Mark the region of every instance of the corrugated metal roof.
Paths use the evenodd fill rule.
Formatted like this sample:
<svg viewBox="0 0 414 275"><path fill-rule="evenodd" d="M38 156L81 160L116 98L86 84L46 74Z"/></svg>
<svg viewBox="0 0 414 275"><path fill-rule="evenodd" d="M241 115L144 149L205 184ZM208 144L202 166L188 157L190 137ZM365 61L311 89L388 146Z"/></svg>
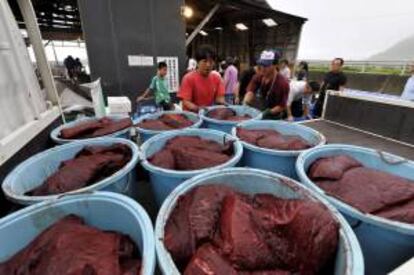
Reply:
<svg viewBox="0 0 414 275"><path fill-rule="evenodd" d="M288 17L290 21L291 20L295 20L306 21L307 19L303 17L286 13L282 11L276 10L271 7L266 0L223 0L219 1L215 0L186 0L185 3L200 13L199 17L203 17L202 15L207 14L210 9L216 4L220 2L225 6L242 6L246 7L257 8L263 11L273 12L277 15L284 17ZM251 16L255 16L252 13Z"/></svg>
<svg viewBox="0 0 414 275"><path fill-rule="evenodd" d="M66 39L71 40L82 37L82 32L81 23L77 0L57 0L53 1L47 0L32 0L36 15L38 19L39 26L45 39ZM272 9L270 5L264 0L185 0L185 3L193 8L195 15L193 19L186 21L189 26L198 24L215 4L221 2L223 6L218 13L222 12L227 18L234 16L228 11L237 10L237 15L239 19L254 19L267 14L273 15L280 18L281 21L299 21L303 22L308 19L298 16L292 15L276 10ZM11 7L21 28L25 27L19 8L15 0L8 0ZM220 20L220 17L212 19L214 20Z"/></svg>
<svg viewBox="0 0 414 275"><path fill-rule="evenodd" d="M53 1L47 0L32 0L33 5L40 29L45 39L49 36L59 36L59 38L64 40L65 38L72 40L82 36L82 31L79 12L76 0L57 0ZM12 9L20 28L26 28L16 0L8 0L9 4Z"/></svg>

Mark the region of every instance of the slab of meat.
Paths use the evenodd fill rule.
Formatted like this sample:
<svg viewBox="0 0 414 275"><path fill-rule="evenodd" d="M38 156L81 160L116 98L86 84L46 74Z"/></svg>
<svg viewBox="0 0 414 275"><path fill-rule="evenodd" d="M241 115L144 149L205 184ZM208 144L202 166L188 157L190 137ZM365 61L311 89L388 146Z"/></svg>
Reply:
<svg viewBox="0 0 414 275"><path fill-rule="evenodd" d="M76 126L68 128L62 129L60 133L60 137L64 139L75 139L92 138L112 134L121 130L128 128L132 126L132 122L130 118L126 118L118 120L113 120L107 117L98 120L81 123Z"/></svg>
<svg viewBox="0 0 414 275"><path fill-rule="evenodd" d="M260 194L252 197L239 193L228 187L213 184L197 187L180 197L166 224L164 244L172 256L178 268L186 274L203 274L225 275L229 274L256 275L317 274L331 265L336 254L339 236L339 225L325 206L309 200L285 200L266 194Z"/></svg>
<svg viewBox="0 0 414 275"><path fill-rule="evenodd" d="M287 135L283 135L278 132L274 130L267 129L259 130L251 130L239 128L237 130L237 135L240 139L244 141L262 148L272 149L279 150L304 150L313 146L310 143L298 136Z"/></svg>
<svg viewBox="0 0 414 275"><path fill-rule="evenodd" d="M220 221L220 229L222 241L221 247L225 255L236 265L238 269L252 270L259 269L271 268L274 263L275 267L278 263L273 258L270 250L265 241L259 233L252 220L254 211L253 207L250 202L243 197L238 195L231 195L226 197L223 203Z"/></svg>
<svg viewBox="0 0 414 275"><path fill-rule="evenodd" d="M20 274L43 275L69 275L78 274L115 275L140 274L141 263L136 245L131 241L129 237L113 232L105 232L85 224L82 219L74 215L70 215L58 221L40 234L25 248L5 262L0 264L0 274Z"/></svg>
<svg viewBox="0 0 414 275"><path fill-rule="evenodd" d="M181 129L189 127L193 125L195 123L194 122L187 118L185 115L181 114L165 114L160 117L160 119L161 121L170 127L176 129Z"/></svg>
<svg viewBox="0 0 414 275"><path fill-rule="evenodd" d="M304 274L318 274L319 271L332 260L336 253L339 237L339 225L332 217L328 210L322 204L307 200L288 200L277 198L271 195L261 194L255 196L255 213L253 217L259 232L262 232L262 237L271 249L274 259L278 261L278 267L282 267L295 273Z"/></svg>
<svg viewBox="0 0 414 275"><path fill-rule="evenodd" d="M75 139L83 136L87 136L91 135L97 130L101 129L103 125L99 120L93 120L95 121L90 121L78 124L77 126L68 128L62 129L60 133L60 137L64 139Z"/></svg>
<svg viewBox="0 0 414 275"><path fill-rule="evenodd" d="M179 136L168 140L164 148L149 158L150 163L156 166L168 169L185 171L192 170L196 170L208 168L223 164L230 160L232 155L234 154L233 149L233 142L228 142L223 145L211 140L206 140L196 136Z"/></svg>
<svg viewBox="0 0 414 275"><path fill-rule="evenodd" d="M222 107L224 108L219 108L209 111L206 115L211 118L218 120L231 121L242 121L251 119L253 118L249 115L245 114L246 115L240 115L239 117L235 111L230 108L226 108Z"/></svg>
<svg viewBox="0 0 414 275"><path fill-rule="evenodd" d="M223 107L224 108L217 108L208 112L206 115L211 118L219 120L225 120L229 118L229 117L233 117L237 115L237 113L233 110L232 109Z"/></svg>
<svg viewBox="0 0 414 275"><path fill-rule="evenodd" d="M197 251L186 268L184 274L185 275L238 275L238 272L236 271L228 260L221 256L219 252L215 247L210 244L206 244L197 249Z"/></svg>
<svg viewBox="0 0 414 275"><path fill-rule="evenodd" d="M347 171L339 181L317 181L317 184L328 193L328 194L338 198L365 213L370 213L385 209L391 206L400 204L409 200L414 199L414 184L408 180L383 172L376 170L363 167L357 167Z"/></svg>
<svg viewBox="0 0 414 275"><path fill-rule="evenodd" d="M132 126L132 122L130 118L126 118L117 121L113 120L103 124L103 127L95 131L91 134L91 137L99 137L112 134L114 133L130 127Z"/></svg>
<svg viewBox="0 0 414 275"><path fill-rule="evenodd" d="M390 206L384 209L379 210L376 212L371 213L385 218L405 223L414 223L414 199L411 199L411 200L399 203L392 206Z"/></svg>
<svg viewBox="0 0 414 275"><path fill-rule="evenodd" d="M177 203L168 220L165 226L164 233L164 244L166 248L170 253L178 269L183 271L196 250L196 240L190 225L189 214L193 200L192 196L182 196L178 199Z"/></svg>
<svg viewBox="0 0 414 275"><path fill-rule="evenodd" d="M269 135L258 139L256 142L259 147L270 149L283 150L288 150L289 148L289 144L285 138L281 135L275 136L277 135Z"/></svg>
<svg viewBox="0 0 414 275"><path fill-rule="evenodd" d="M274 130L249 130L238 127L237 130L237 135L241 140L254 145L257 145L257 140L258 140L266 136L280 136L280 133Z"/></svg>
<svg viewBox="0 0 414 275"><path fill-rule="evenodd" d="M209 151L219 153L221 153L227 149L226 145L222 145L217 142L210 140L203 139L197 136L179 136L173 138L168 141L166 147L169 149L195 148Z"/></svg>
<svg viewBox="0 0 414 275"><path fill-rule="evenodd" d="M231 159L228 155L222 153L218 153L206 150L204 150L192 147L185 148L175 149L172 150L175 160L175 169L185 171L194 170L198 170L218 166L227 162Z"/></svg>
<svg viewBox="0 0 414 275"><path fill-rule="evenodd" d="M91 181L97 182L110 176L115 173L126 165L130 160L132 156L132 152L129 147L123 144L116 144L111 146L90 146L86 147L77 154L74 159L80 158L84 156L88 156L93 157L99 155L104 155L110 157L111 161L107 163L105 167L100 170L100 172L94 180ZM66 162L62 162L62 167L63 167ZM72 159L68 162L73 161Z"/></svg>
<svg viewBox="0 0 414 275"><path fill-rule="evenodd" d="M196 246L212 240L217 228L217 224L220 214L221 206L222 201L226 195L233 193L232 189L222 186L210 185L196 188L186 195L179 198L176 206L170 216L166 224L164 236L164 243L167 249L171 254L177 266L180 270L184 270L188 262L195 251Z"/></svg>
<svg viewBox="0 0 414 275"><path fill-rule="evenodd" d="M222 206L222 203L225 197L235 193L234 189L220 185L206 185L194 189L190 195L193 199L189 213L189 217L190 225L196 239L197 244L199 245L205 242L213 240L218 227L218 223Z"/></svg>
<svg viewBox="0 0 414 275"><path fill-rule="evenodd" d="M357 161L347 156L335 156L317 160L312 165L308 173L311 179L328 194L356 208L362 212L377 215L386 218L407 223L414 223L414 214L413 210L414 202L414 182L404 178L388 173L365 167Z"/></svg>
<svg viewBox="0 0 414 275"><path fill-rule="evenodd" d="M288 150L294 150L292 151L301 150L305 150L310 148L314 146L310 144L310 143L298 136L285 136L286 139L288 144Z"/></svg>
<svg viewBox="0 0 414 275"><path fill-rule="evenodd" d="M166 169L170 169L172 170L176 168L175 159L173 154L171 150L167 149L163 149L165 150L161 150L153 155L150 159L149 157L149 162L155 166L160 167Z"/></svg>
<svg viewBox="0 0 414 275"><path fill-rule="evenodd" d="M176 129L180 129L187 128L193 125L195 123L194 122L187 118L185 115L181 114L163 114L157 119L145 120L135 125L137 126L137 127L150 130L162 131L166 131Z"/></svg>
<svg viewBox="0 0 414 275"><path fill-rule="evenodd" d="M269 135L258 139L257 144L259 147L278 150L304 150L310 148L311 146L308 142L301 138L297 136L273 135Z"/></svg>
<svg viewBox="0 0 414 275"><path fill-rule="evenodd" d="M35 196L41 196L57 194L76 190L95 183L110 176L125 166L131 160L132 152L128 146L121 144L117 144L109 147L86 147L82 150L72 159L62 162L58 170L47 178L43 184L29 192L28 195Z"/></svg>
<svg viewBox="0 0 414 275"><path fill-rule="evenodd" d="M360 167L363 165L353 158L349 156L345 155L340 155L326 158L322 158L318 160L312 164L309 170L309 176L313 179L337 180L341 179L344 173L353 168Z"/></svg>
<svg viewBox="0 0 414 275"><path fill-rule="evenodd" d="M249 115L245 114L246 115L234 116L229 117L225 120L230 121L239 122L249 120L253 118Z"/></svg>
<svg viewBox="0 0 414 275"><path fill-rule="evenodd" d="M144 121L137 124L135 125L138 127L144 129L158 131L165 131L172 130L174 129L163 122L159 120L144 120Z"/></svg>

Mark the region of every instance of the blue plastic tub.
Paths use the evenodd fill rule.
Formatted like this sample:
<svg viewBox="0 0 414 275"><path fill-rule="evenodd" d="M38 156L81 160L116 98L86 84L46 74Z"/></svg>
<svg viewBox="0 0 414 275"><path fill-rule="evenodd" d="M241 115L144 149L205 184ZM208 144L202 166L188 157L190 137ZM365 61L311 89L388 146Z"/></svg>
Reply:
<svg viewBox="0 0 414 275"><path fill-rule="evenodd" d="M364 255L367 274L386 274L406 261L414 256L414 225L388 220L383 218L363 213L353 207L325 194L326 193L309 179L306 173L313 162L322 157L335 156L333 155L345 154L355 158L366 166L372 168L414 180L414 161L405 161L400 157L386 153L382 153L375 150L355 146L338 144L336 145L328 145L312 149L300 155L297 162L296 167L297 171L302 183L323 195L336 207L344 214L353 228L360 242Z"/></svg>
<svg viewBox="0 0 414 275"><path fill-rule="evenodd" d="M141 274L150 275L154 273L156 260L155 255L154 240L153 238L154 234L152 224L145 210L137 203L131 199L121 195L107 192L98 192L94 194L72 195L52 201L47 201L31 206L0 219L0 262L4 262L28 245L33 239L49 226L65 216L71 214L77 215L85 219L86 223L102 230L113 231L129 235L141 252L142 262Z"/></svg>
<svg viewBox="0 0 414 275"><path fill-rule="evenodd" d="M247 167L256 168L279 173L292 178L297 179L295 167L297 157L304 150L294 151L273 150L271 149L261 148L246 142L241 141L243 145L244 149L242 164ZM233 136L237 136L237 127L252 130L266 129L275 130L286 135L297 135L303 138L303 139L316 146L322 145L326 143L326 138L320 133L311 128L298 124L280 121L263 120L259 121L249 121L241 123L232 129Z"/></svg>
<svg viewBox="0 0 414 275"><path fill-rule="evenodd" d="M188 130L173 131L160 134L150 139L143 144L141 148L142 154L142 166L149 172L151 184L156 200L157 204L161 205L165 198L178 186L184 181L202 173L213 170L236 166L239 162L243 153L243 148L239 140L228 134L219 131L206 129L186 129ZM207 140L213 140L220 143L227 141L234 140L234 155L228 162L218 166L210 168L190 171L180 171L165 169L153 165L147 160L152 156L163 148L167 141L177 136L198 136Z"/></svg>
<svg viewBox="0 0 414 275"><path fill-rule="evenodd" d="M220 108L230 108L235 111L239 115L246 115L246 114L251 116L253 120L261 120L262 116L261 112L258 110L248 106L243 106L233 105L228 107L222 106L216 106L205 108L200 111L200 115L203 121L202 128L206 128L211 129L222 131L230 134L233 127L241 122L225 121L210 118L206 114L210 111Z"/></svg>
<svg viewBox="0 0 414 275"><path fill-rule="evenodd" d="M202 125L202 121L198 115L194 113L183 111L164 111L166 112L161 112L153 114L146 115L139 118L135 123L136 125L144 120L153 120L157 119L163 115L166 114L180 114L184 115L189 119L195 123L192 126L187 128L198 128ZM145 142L146 141L150 138L156 135L167 131L162 131L150 130L137 127L135 127L139 135L139 138L141 142Z"/></svg>
<svg viewBox="0 0 414 275"><path fill-rule="evenodd" d="M188 180L174 190L164 202L160 210L156 221L155 234L155 240L158 262L163 273L166 274L179 274L170 254L166 249L163 242L165 225L180 196L185 194L197 186L208 184L224 184L244 193L248 194L265 193L276 195L283 198L308 198L319 201L325 205L331 212L334 217L340 224L340 240L335 265L335 275L364 275L364 265L361 250L357 240L351 229L345 220L333 206L332 206L321 196L307 188L281 175L265 171L247 168L230 168L206 173Z"/></svg>
<svg viewBox="0 0 414 275"><path fill-rule="evenodd" d="M59 144L63 144L72 142L76 141L87 140L85 139L64 139L59 137L62 129L70 128L75 126L81 123L83 123L91 121L98 120L97 118L93 117L85 117L78 120L68 123L62 125L56 128L51 132L50 136L55 143ZM130 133L131 129L131 127L128 128L117 132L116 132L112 134L100 137L98 138L107 137L116 137L121 138L130 139L131 135ZM106 116L114 120L118 120L126 118L125 116ZM135 124L135 122L132 123Z"/></svg>
<svg viewBox="0 0 414 275"><path fill-rule="evenodd" d="M20 204L27 205L59 197L61 195L39 196L28 196L24 194L40 185L52 174L57 171L61 162L72 158L86 146L109 146L118 143L127 145L132 150L132 158L123 168L111 176L94 184L68 193L80 193L98 190L110 191L127 195L134 197L137 191L135 177L136 175L134 169L139 159L139 154L137 145L128 140L120 138L99 138L69 143L64 145L58 146L38 154L28 159L20 164L7 176L2 185L3 191L8 199Z"/></svg>

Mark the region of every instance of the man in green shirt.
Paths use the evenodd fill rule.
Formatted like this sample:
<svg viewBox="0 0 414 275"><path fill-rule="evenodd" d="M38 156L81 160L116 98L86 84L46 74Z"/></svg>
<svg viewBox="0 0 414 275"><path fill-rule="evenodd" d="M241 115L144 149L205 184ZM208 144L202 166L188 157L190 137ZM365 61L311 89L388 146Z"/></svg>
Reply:
<svg viewBox="0 0 414 275"><path fill-rule="evenodd" d="M158 106L162 107L165 111L174 109L174 105L171 103L171 99L170 94L168 90L166 81L167 69L167 64L164 62L158 62L158 68L157 75L153 77L153 78L149 87L143 94L143 95L137 98L137 102L141 101L147 98L150 93L154 94L155 98L155 102Z"/></svg>

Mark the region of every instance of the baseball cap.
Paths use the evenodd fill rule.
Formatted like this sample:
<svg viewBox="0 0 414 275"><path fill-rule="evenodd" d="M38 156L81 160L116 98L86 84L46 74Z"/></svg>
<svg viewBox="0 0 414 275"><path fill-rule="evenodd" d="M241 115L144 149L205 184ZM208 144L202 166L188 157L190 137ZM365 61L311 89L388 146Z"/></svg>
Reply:
<svg viewBox="0 0 414 275"><path fill-rule="evenodd" d="M270 66L279 62L280 54L276 51L270 50L266 50L262 52L259 59L258 58L257 65L258 65L266 67Z"/></svg>

